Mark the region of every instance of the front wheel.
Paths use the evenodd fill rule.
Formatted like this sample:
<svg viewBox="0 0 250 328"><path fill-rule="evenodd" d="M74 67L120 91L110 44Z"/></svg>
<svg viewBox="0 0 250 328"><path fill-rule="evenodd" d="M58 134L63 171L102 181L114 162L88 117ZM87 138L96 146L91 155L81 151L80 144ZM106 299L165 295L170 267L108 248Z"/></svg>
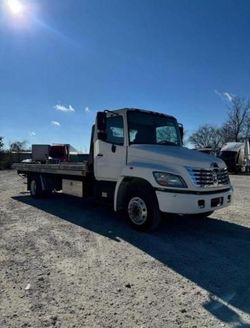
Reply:
<svg viewBox="0 0 250 328"><path fill-rule="evenodd" d="M140 188L138 187L134 188L130 188L127 199L126 209L128 218L131 225L136 229L142 231L147 231L156 229L160 223L161 218L158 203L156 197L149 188L145 188L145 185Z"/></svg>

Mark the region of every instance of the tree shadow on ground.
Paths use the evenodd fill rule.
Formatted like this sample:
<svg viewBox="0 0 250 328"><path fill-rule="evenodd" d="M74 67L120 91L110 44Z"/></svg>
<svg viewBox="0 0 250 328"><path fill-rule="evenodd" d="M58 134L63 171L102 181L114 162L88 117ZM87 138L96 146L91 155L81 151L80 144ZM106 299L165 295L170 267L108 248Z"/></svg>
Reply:
<svg viewBox="0 0 250 328"><path fill-rule="evenodd" d="M233 308L239 309L249 315L250 311L250 228L217 219L215 213L212 218L200 220L175 216L165 217L159 230L153 233L140 233L131 229L124 217L116 215L110 207L98 205L92 201L84 200L64 195L58 194L49 199L32 199L29 195L13 197L13 199L35 207L84 228L117 241L123 239L175 271L179 274L195 283L210 293L210 301L203 305L207 310L220 320L235 327L250 327L250 325L243 321Z"/></svg>

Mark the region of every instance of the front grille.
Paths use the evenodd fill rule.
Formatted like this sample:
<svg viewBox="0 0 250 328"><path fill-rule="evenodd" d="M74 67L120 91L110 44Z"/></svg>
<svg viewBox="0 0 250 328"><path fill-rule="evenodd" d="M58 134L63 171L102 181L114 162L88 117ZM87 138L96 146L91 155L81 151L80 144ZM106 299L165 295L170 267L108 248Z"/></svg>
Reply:
<svg viewBox="0 0 250 328"><path fill-rule="evenodd" d="M199 169L187 167L187 169L191 177L192 181L196 186L203 187L211 187L215 186L226 185L230 183L229 177L228 173L227 168L219 169L220 168L214 169Z"/></svg>

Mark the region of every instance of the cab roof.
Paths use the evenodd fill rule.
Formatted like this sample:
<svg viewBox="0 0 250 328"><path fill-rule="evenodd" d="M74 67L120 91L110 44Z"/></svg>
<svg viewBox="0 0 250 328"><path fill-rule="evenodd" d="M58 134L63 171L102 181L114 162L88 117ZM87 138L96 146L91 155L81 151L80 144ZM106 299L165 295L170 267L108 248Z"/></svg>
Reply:
<svg viewBox="0 0 250 328"><path fill-rule="evenodd" d="M139 112L151 114L160 116L165 117L176 120L177 119L173 116L158 112L150 110L141 109L137 108L120 108L122 109L108 110L105 111L109 112L113 112L115 113L120 112L118 113L127 112Z"/></svg>

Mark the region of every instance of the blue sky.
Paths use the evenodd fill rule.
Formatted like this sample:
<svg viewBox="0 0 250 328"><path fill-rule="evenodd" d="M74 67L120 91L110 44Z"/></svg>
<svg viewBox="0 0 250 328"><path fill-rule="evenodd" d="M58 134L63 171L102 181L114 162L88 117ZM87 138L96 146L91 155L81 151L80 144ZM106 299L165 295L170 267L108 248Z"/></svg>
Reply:
<svg viewBox="0 0 250 328"><path fill-rule="evenodd" d="M41 0L20 0L22 7L21 14L14 13L9 10L9 0L0 0L0 135L4 135L6 144L15 140L27 140L29 144L36 143L69 143L83 151L88 150L90 129L98 110L126 107L135 107L156 110L176 116L190 134L201 125L208 123L220 125L225 118L231 94L246 97L250 95L250 1L246 0L202 0Z"/></svg>

